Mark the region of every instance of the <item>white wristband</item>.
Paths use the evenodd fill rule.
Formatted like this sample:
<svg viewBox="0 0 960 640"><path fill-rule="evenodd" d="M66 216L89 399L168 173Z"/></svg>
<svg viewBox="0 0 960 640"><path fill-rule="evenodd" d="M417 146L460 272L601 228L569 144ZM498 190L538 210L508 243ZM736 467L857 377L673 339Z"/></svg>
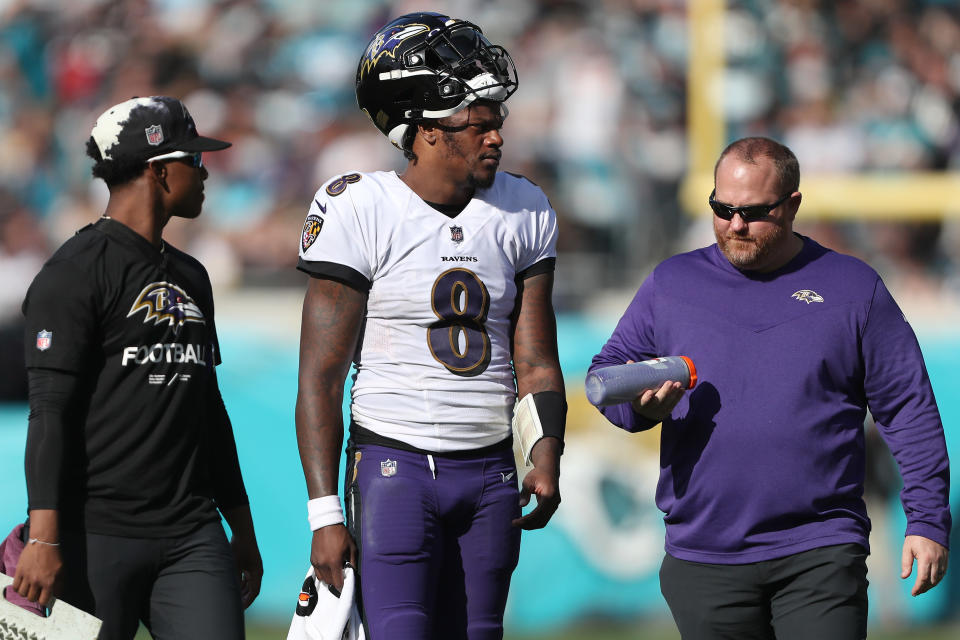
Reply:
<svg viewBox="0 0 960 640"><path fill-rule="evenodd" d="M313 531L329 525L343 524L345 521L339 495L329 495L318 498L308 500L308 518L310 526Z"/></svg>

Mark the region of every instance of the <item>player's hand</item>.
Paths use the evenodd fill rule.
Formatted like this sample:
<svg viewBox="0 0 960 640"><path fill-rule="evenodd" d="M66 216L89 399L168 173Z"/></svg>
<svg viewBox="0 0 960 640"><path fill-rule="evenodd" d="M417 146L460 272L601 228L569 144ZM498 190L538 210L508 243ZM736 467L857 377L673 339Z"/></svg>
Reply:
<svg viewBox="0 0 960 640"><path fill-rule="evenodd" d="M12 586L17 593L31 601L48 607L52 606L54 600L59 590L62 568L62 560L59 547L37 543L27 544L19 558Z"/></svg>
<svg viewBox="0 0 960 640"><path fill-rule="evenodd" d="M915 582L910 595L917 596L931 589L940 583L946 572L948 563L948 550L938 543L924 537L916 535L906 535L904 542L901 560L902 564L901 578L905 579L909 577L912 571L915 558L917 563L917 573Z"/></svg>
<svg viewBox="0 0 960 640"><path fill-rule="evenodd" d="M249 504L242 504L222 511L223 515L229 525L232 535L230 543L237 568L240 572L241 603L246 610L258 595L260 591L263 572L263 565L258 546Z"/></svg>
<svg viewBox="0 0 960 640"><path fill-rule="evenodd" d="M528 505L532 494L536 496L537 506L529 513L513 521L512 525L527 530L544 528L558 508L561 501L559 486L559 465L561 442L555 437L543 437L535 444L531 452L531 460L535 467L528 472L522 483L520 498L521 507Z"/></svg>
<svg viewBox="0 0 960 640"><path fill-rule="evenodd" d="M313 535L311 553L311 562L314 568L315 574L320 580L340 591L343 587L343 568L349 562L352 566L357 567L357 551L356 546L345 525L341 524L324 526L314 531Z"/></svg>
<svg viewBox="0 0 960 640"><path fill-rule="evenodd" d="M255 537L234 534L231 541L231 545L237 565L240 571L241 601L244 609L248 608L256 598L260 591L263 572L263 564Z"/></svg>
<svg viewBox="0 0 960 640"><path fill-rule="evenodd" d="M658 390L648 389L637 396L632 402L633 411L645 418L658 422L661 422L669 416L672 411L682 398L686 390L679 381L665 381ZM628 359L627 364L635 362Z"/></svg>

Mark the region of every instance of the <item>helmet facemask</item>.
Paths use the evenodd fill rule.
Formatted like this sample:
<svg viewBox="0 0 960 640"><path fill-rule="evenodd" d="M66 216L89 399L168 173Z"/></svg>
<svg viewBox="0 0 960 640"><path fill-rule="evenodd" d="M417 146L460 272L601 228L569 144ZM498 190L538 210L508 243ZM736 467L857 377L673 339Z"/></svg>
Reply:
<svg viewBox="0 0 960 640"><path fill-rule="evenodd" d="M411 74L427 72L436 74L438 94L434 100L427 99L427 109L409 109L407 116L414 119L447 117L466 107L475 100L482 99L503 102L515 91L518 85L515 65L504 47L490 44L477 27L470 22L456 22L427 37L422 47L413 48L404 55L404 64Z"/></svg>

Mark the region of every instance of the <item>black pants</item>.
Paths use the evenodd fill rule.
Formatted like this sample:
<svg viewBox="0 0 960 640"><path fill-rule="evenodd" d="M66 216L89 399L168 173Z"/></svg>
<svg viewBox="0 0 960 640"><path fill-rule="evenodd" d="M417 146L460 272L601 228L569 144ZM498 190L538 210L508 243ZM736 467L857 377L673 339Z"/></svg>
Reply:
<svg viewBox="0 0 960 640"><path fill-rule="evenodd" d="M867 609L866 551L855 543L820 548L769 561L738 565L709 564L683 561L666 554L660 572L661 590L670 608L683 640L735 639L740 640L860 640L866 637Z"/></svg>
<svg viewBox="0 0 960 640"><path fill-rule="evenodd" d="M238 640L244 638L243 615L240 598L238 570L221 524L213 521L185 536L176 538L131 538L88 533L63 532L61 540L64 568L64 586L60 596L62 600L93 614L103 621L99 640L130 640L135 636L141 620L157 640Z"/></svg>

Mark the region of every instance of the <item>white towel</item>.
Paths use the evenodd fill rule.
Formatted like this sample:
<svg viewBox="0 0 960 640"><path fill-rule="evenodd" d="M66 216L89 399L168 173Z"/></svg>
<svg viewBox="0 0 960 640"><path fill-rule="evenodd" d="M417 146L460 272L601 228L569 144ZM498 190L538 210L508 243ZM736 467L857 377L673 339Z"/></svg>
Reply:
<svg viewBox="0 0 960 640"><path fill-rule="evenodd" d="M344 569L344 582L342 591L339 598L330 587L315 576L312 566L308 569L298 600L297 607L288 632L287 640L365 640L365 635L355 600L355 577L353 568L348 565Z"/></svg>

